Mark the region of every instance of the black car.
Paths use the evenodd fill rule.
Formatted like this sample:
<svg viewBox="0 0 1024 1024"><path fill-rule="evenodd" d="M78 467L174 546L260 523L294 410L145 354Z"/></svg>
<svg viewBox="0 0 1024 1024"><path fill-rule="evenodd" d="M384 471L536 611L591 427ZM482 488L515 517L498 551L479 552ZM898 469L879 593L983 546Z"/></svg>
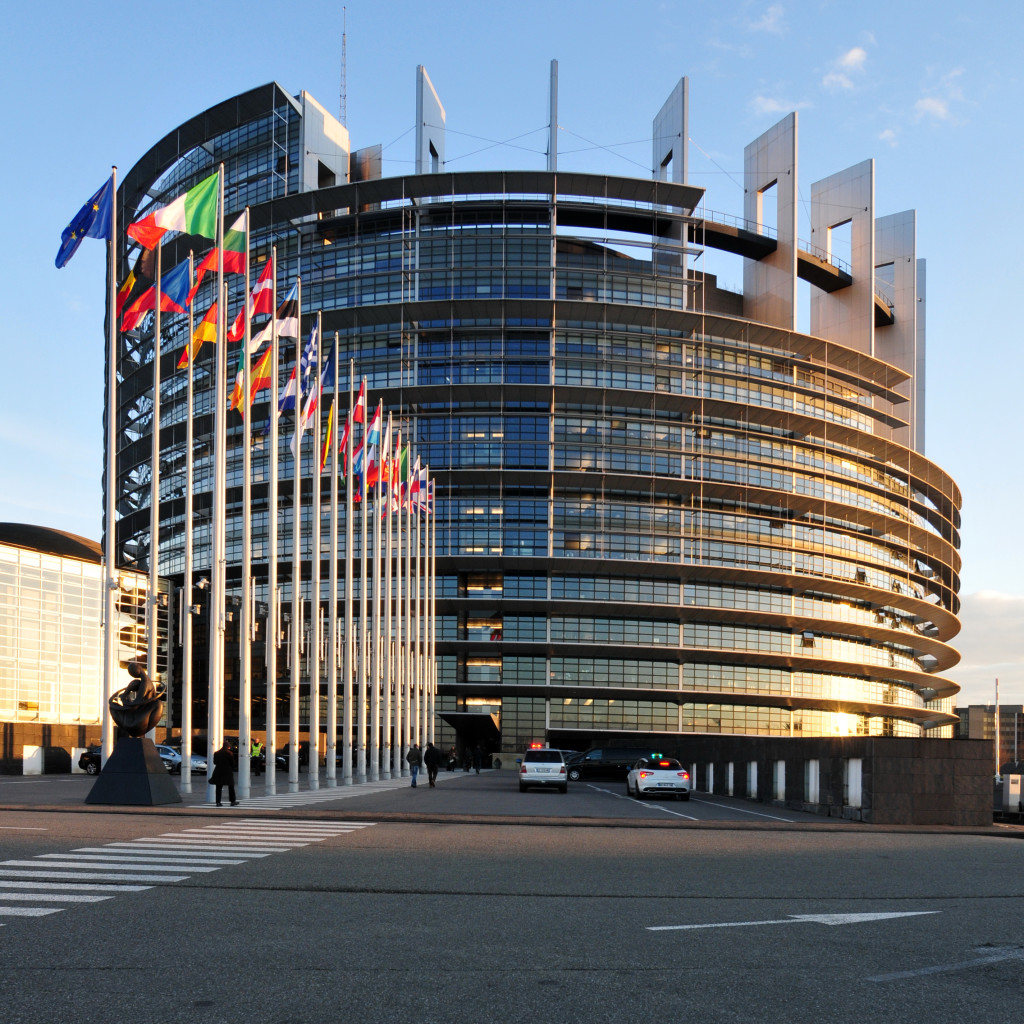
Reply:
<svg viewBox="0 0 1024 1024"><path fill-rule="evenodd" d="M660 756L648 748L603 748L593 749L571 757L567 764L568 779L573 782L588 778L615 779L623 779L639 758L655 756Z"/></svg>
<svg viewBox="0 0 1024 1024"><path fill-rule="evenodd" d="M101 770L102 750L100 746L86 748L81 754L79 760L78 765L86 774L94 776L98 774Z"/></svg>

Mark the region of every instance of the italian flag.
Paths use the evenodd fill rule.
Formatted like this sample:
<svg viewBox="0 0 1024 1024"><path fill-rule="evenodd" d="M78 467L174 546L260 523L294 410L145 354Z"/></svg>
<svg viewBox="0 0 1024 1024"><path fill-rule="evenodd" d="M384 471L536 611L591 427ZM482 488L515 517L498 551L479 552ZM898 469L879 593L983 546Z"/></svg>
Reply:
<svg viewBox="0 0 1024 1024"><path fill-rule="evenodd" d="M217 209L219 192L219 173L215 173L167 205L144 218L129 225L127 235L137 241L147 250L155 248L167 232L174 231L198 235L211 239L216 238Z"/></svg>

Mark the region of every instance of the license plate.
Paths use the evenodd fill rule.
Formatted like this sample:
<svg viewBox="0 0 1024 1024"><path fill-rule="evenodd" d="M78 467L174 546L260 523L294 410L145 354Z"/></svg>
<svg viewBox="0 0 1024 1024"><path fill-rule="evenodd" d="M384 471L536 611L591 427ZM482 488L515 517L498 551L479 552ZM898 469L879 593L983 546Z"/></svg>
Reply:
<svg viewBox="0 0 1024 1024"><path fill-rule="evenodd" d="M660 788L675 788L675 783L659 783L656 785Z"/></svg>
<svg viewBox="0 0 1024 1024"><path fill-rule="evenodd" d="M540 768L535 770L539 773L549 773L553 770L552 769L546 768Z"/></svg>

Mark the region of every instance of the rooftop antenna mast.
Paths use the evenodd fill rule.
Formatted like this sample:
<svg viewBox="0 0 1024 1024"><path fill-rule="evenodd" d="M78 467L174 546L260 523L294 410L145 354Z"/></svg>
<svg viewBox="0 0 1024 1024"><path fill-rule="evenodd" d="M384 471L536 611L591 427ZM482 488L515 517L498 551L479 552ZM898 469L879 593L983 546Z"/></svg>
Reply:
<svg viewBox="0 0 1024 1024"><path fill-rule="evenodd" d="M347 7L343 7L343 28L341 58L340 89L339 103L340 121L347 129L347 91L346 72L347 58L346 47Z"/></svg>

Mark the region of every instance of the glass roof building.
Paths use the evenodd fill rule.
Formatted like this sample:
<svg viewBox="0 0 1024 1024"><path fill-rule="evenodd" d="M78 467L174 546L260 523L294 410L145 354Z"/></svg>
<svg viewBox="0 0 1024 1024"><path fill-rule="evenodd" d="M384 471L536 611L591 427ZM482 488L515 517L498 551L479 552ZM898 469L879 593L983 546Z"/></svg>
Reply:
<svg viewBox="0 0 1024 1024"><path fill-rule="evenodd" d="M384 178L379 145L352 151L347 130L305 93L295 98L273 83L219 104L168 133L128 173L119 190L119 224L137 219L225 165L227 221L251 206L254 260L277 246L279 295L301 274L303 314L322 312L325 338L339 332L342 387L347 393L349 359L387 410L401 410L402 427L436 480L439 737L443 747L457 741L513 752L538 736L567 749L637 733L723 733L792 736L951 735L958 606L960 494L953 480L924 456L925 273L915 249L915 213L876 216L872 160L812 184L810 224L797 223L797 117L793 113L745 148L745 209L730 217L712 212L702 189L686 183L687 82L682 80L653 120L652 174L644 178L560 170L552 134L547 169L445 171L444 111L423 69L418 69L416 172ZM194 530L197 568L210 564L208 500L212 481L212 352L197 360L196 518L184 523L184 376L174 368L185 341L184 317L166 317L162 328L160 573L181 583L185 529ZM153 324L120 339L117 550L124 565L148 566ZM259 604L266 606L268 452L254 450L253 563ZM242 432L236 417L228 435L228 568L240 559ZM285 607L289 603L292 456L281 438L280 560ZM743 291L726 291L701 267L709 249L743 257ZM179 238L164 244L164 268L186 257L193 240ZM798 281L809 283L810 328L798 331ZM119 281L141 255L121 236ZM242 300L241 278L230 277L232 317ZM197 299L197 318L213 299L211 281ZM835 257L838 238L850 239L845 260Z"/></svg>

